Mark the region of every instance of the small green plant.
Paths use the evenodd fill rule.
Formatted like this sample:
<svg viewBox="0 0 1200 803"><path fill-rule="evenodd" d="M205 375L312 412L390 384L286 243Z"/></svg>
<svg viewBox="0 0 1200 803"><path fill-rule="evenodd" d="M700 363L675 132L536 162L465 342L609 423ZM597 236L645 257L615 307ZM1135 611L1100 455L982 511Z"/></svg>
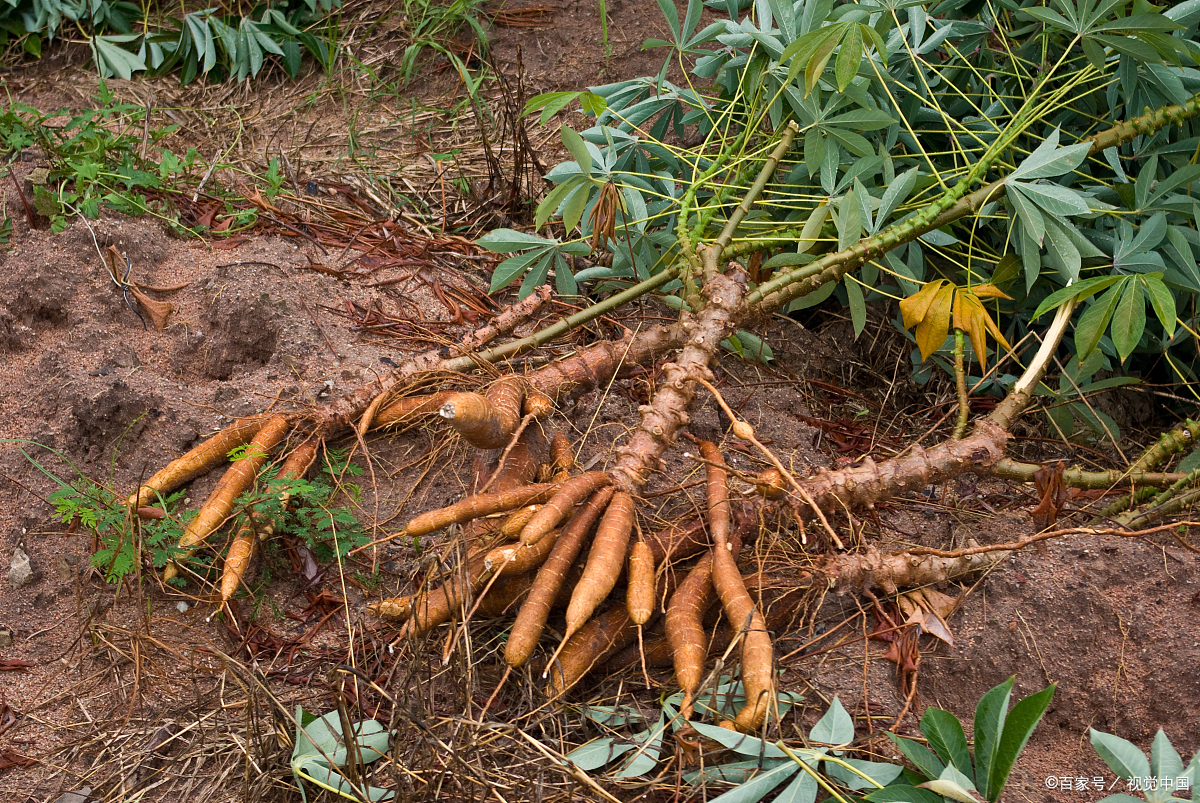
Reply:
<svg viewBox="0 0 1200 803"><path fill-rule="evenodd" d="M73 114L64 109L46 114L25 104L12 104L0 114L0 150L12 155L30 146L40 146L50 159L50 169L30 177L34 185L34 207L50 220L55 232L65 229L68 216L76 212L95 219L103 208L135 216L153 211L146 193L183 180L189 175L199 155L193 148L182 157L165 148L155 147L178 126L144 129L144 106L117 102L102 79L95 97L96 108ZM66 125L50 125L50 119L59 116L69 116ZM143 144L143 130L149 133Z"/></svg>
<svg viewBox="0 0 1200 803"><path fill-rule="evenodd" d="M238 498L235 508L251 514L257 523L271 522L275 532L285 532L300 538L321 562L343 557L350 551L369 542L370 536L348 508L331 504L340 492L356 501L362 495L358 484L345 481L345 477L360 475L363 468L347 460L346 449L328 450L320 476L309 479L273 478L274 467L265 468L256 488ZM229 452L232 461L244 456L246 446Z"/></svg>
<svg viewBox="0 0 1200 803"><path fill-rule="evenodd" d="M595 740L571 752L566 758L585 771L600 769L621 759L613 778L638 778L655 771L660 755L662 738L668 730L677 732L686 727L729 750L728 761L713 763L706 761L703 768L684 772L682 780L694 787L734 786L714 799L711 803L755 803L782 785L788 783L777 799L800 803L814 803L820 789L840 803L853 799L841 790L880 789L900 776L902 768L896 765L844 757L843 747L854 740L854 722L836 697L827 712L809 732L809 742L819 746L795 749L780 742L771 742L720 727L715 722L731 717L744 703L741 683L726 681L697 703L698 718L688 723L677 715L684 694L678 693L664 700L657 724L628 737L607 736ZM644 721L638 710L627 706L586 706L581 710L585 717L604 728L617 729ZM800 698L785 692L779 696L779 716L783 716Z"/></svg>
<svg viewBox="0 0 1200 803"><path fill-rule="evenodd" d="M156 4L138 5L120 0L13 0L0 5L0 48L18 40L26 54L41 56L43 38L54 39L65 19L86 36L99 75L129 79L135 71L162 74L177 71L185 85L199 76L241 80L256 76L273 56L290 76L297 76L306 51L328 72L338 56L340 0L305 0L301 2L253 4L246 13L223 13L218 7L193 10L178 17L167 14Z"/></svg>
<svg viewBox="0 0 1200 803"><path fill-rule="evenodd" d="M481 12L482 0L405 0L403 14L408 41L401 58L400 69L403 85L407 87L415 74L418 61L424 51L431 50L445 57L471 90L467 68L458 50L452 45L460 29L468 28L473 35L472 49L479 55L485 55L487 48L487 36L481 24Z"/></svg>
<svg viewBox="0 0 1200 803"><path fill-rule="evenodd" d="M1185 768L1182 759L1163 730L1159 729L1152 743L1149 760L1132 742L1091 728L1090 739L1092 746L1109 767L1126 783L1128 790L1143 793L1144 799L1123 793L1111 794L1098 803L1139 803L1143 800L1147 803L1184 803L1200 801L1200 792L1195 791L1200 777L1200 749Z"/></svg>
<svg viewBox="0 0 1200 803"><path fill-rule="evenodd" d="M118 583L127 576L135 573L141 556L148 555L152 565L160 570L181 553L177 546L185 525L180 519L170 516L160 519L141 519L131 514L124 504L124 498L81 474L76 480L68 483L51 474L26 454L28 459L59 483L60 487L46 497L55 509L55 517L63 523L78 521L78 526L91 533L98 547L91 557L91 563L104 574L106 583ZM185 493L179 491L160 501L164 509L170 512Z"/></svg>
<svg viewBox="0 0 1200 803"><path fill-rule="evenodd" d="M865 799L874 803L941 803L945 800L975 803L981 799L994 802L998 800L1015 762L1044 713L1055 691L1055 684L1020 701L1008 710L1013 682L1011 677L983 695L977 706L974 721L974 753L970 749L961 723L952 713L928 707L919 725L928 742L928 747L914 740L887 734L916 768L915 778L868 794Z"/></svg>

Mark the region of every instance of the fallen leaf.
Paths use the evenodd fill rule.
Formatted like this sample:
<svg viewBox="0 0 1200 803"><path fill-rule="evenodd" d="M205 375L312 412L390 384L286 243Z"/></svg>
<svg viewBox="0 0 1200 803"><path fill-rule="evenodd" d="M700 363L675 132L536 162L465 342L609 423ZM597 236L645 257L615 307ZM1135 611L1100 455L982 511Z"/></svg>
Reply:
<svg viewBox="0 0 1200 803"><path fill-rule="evenodd" d="M20 671L34 666L35 664L15 659L4 659L0 658L0 671Z"/></svg>
<svg viewBox="0 0 1200 803"><path fill-rule="evenodd" d="M6 749L0 750L0 771L15 767L27 768L39 763L37 759L32 758L21 755L10 749Z"/></svg>

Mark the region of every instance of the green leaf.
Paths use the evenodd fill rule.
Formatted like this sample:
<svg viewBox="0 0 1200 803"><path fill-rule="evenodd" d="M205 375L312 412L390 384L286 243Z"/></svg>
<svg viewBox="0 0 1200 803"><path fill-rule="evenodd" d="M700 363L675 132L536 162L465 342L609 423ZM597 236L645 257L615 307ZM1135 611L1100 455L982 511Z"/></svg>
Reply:
<svg viewBox="0 0 1200 803"><path fill-rule="evenodd" d="M551 246L557 244L557 240L543 238L536 235L509 229L502 228L494 230L476 240L477 244L491 251L498 253L509 253L539 246Z"/></svg>
<svg viewBox="0 0 1200 803"><path fill-rule="evenodd" d="M560 128L560 136L564 145L579 166L581 173L585 176L590 176L593 164L591 155L583 139L570 127L564 124Z"/></svg>
<svg viewBox="0 0 1200 803"><path fill-rule="evenodd" d="M1014 186L1019 186L1023 195L1045 211L1058 216L1081 215L1087 214L1090 210L1088 204L1079 193L1062 186L1051 184L1039 184L1014 182L1009 185L1010 189Z"/></svg>
<svg viewBox="0 0 1200 803"><path fill-rule="evenodd" d="M582 183L586 181L582 175L575 175L552 189L538 205L535 214L534 231L540 230L552 214L556 213L566 197ZM570 226L566 228L569 233L575 226Z"/></svg>
<svg viewBox="0 0 1200 803"><path fill-rule="evenodd" d="M1090 150L1090 143L1082 143L1062 148L1058 147L1060 135L1059 129L1055 128L1051 135L1020 164L1008 177L1008 181L1016 179L1028 180L1057 177L1074 170L1082 164Z"/></svg>
<svg viewBox="0 0 1200 803"><path fill-rule="evenodd" d="M1000 742L1014 678L1010 677L1002 683L985 693L977 704L974 721L975 759L975 778L976 786L985 790L986 797L986 785L996 759L998 746Z"/></svg>
<svg viewBox="0 0 1200 803"><path fill-rule="evenodd" d="M1032 201L1023 194L1023 185L1014 182L1010 187L1007 197L1025 228L1028 234L1039 248L1044 243L1046 225L1041 212Z"/></svg>
<svg viewBox="0 0 1200 803"><path fill-rule="evenodd" d="M756 803L801 769L793 762L787 762L762 773L719 796L711 799L712 803Z"/></svg>
<svg viewBox="0 0 1200 803"><path fill-rule="evenodd" d="M814 725L809 734L810 741L833 745L843 745L853 741L854 735L853 721L840 702L839 698L835 697L825 715Z"/></svg>
<svg viewBox="0 0 1200 803"><path fill-rule="evenodd" d="M983 793L989 800L997 800L1004 787L1015 761L1025 746L1033 731L1044 714L1055 692L1056 684L1052 684L1045 689L1029 696L1015 704L1005 720L1003 733Z"/></svg>
<svg viewBox="0 0 1200 803"><path fill-rule="evenodd" d="M726 748L742 755L753 756L761 756L765 758L788 758L787 754L773 743L751 736L717 726L699 722L688 723L705 737L714 741Z"/></svg>
<svg viewBox="0 0 1200 803"><path fill-rule="evenodd" d="M1103 276L1082 280L1056 291L1049 296L1040 304L1032 317L1034 321L1047 311L1056 308L1069 299L1076 298L1082 301L1114 284L1123 280L1123 276Z"/></svg>
<svg viewBox="0 0 1200 803"><path fill-rule="evenodd" d="M1085 360L1092 354L1110 323L1121 293L1121 287L1117 286L1110 289L1087 308L1076 323L1075 336L1076 353L1079 360Z"/></svg>
<svg viewBox="0 0 1200 803"><path fill-rule="evenodd" d="M1146 319L1143 290L1138 281L1127 281L1121 298L1114 311L1111 327L1111 335L1122 364L1137 346L1145 329Z"/></svg>
<svg viewBox="0 0 1200 803"><path fill-rule="evenodd" d="M631 750L635 749L635 745L626 743L617 745L615 738L607 737L592 741L578 748L567 754L566 759L585 771L593 771L606 765L616 758Z"/></svg>
<svg viewBox="0 0 1200 803"><path fill-rule="evenodd" d="M874 803L944 803L942 796L931 791L910 786L898 785L874 791L865 796L864 800Z"/></svg>
<svg viewBox="0 0 1200 803"><path fill-rule="evenodd" d="M544 254L546 253L545 249L538 249L508 258L497 265L492 276L489 292L494 292L510 284Z"/></svg>
<svg viewBox="0 0 1200 803"><path fill-rule="evenodd" d="M1122 738L1093 729L1090 732L1090 740L1093 747L1105 763L1121 778L1127 781L1134 778L1142 778L1150 776L1150 766L1144 754L1133 744Z"/></svg>
<svg viewBox="0 0 1200 803"><path fill-rule="evenodd" d="M1166 786L1165 782L1170 779L1171 785L1183 772L1183 762L1180 755L1162 729L1160 728L1156 734L1151 747L1150 776L1159 780L1158 789L1163 790Z"/></svg>
<svg viewBox="0 0 1200 803"><path fill-rule="evenodd" d="M1151 275L1144 275L1139 278L1145 288L1153 310L1162 325L1167 338L1173 337L1176 326L1176 307L1173 295L1161 279Z"/></svg>
<svg viewBox="0 0 1200 803"><path fill-rule="evenodd" d="M867 789L874 789L892 782L902 773L903 768L898 765L881 762L874 762L851 758L843 758L846 764L850 765L855 771L832 762L827 762L825 766L829 775L838 779L850 789L856 791Z"/></svg>
<svg viewBox="0 0 1200 803"><path fill-rule="evenodd" d="M121 44L136 41L140 36L129 34L120 35L94 36L90 43L97 67L103 77L117 76L128 81L134 72L147 70L146 65L142 57L123 48Z"/></svg>
<svg viewBox="0 0 1200 803"><path fill-rule="evenodd" d="M545 125L549 118L561 111L582 94L578 91L560 91L539 94L529 99L521 113L522 118L541 109L541 115L539 121L541 125Z"/></svg>
<svg viewBox="0 0 1200 803"><path fill-rule="evenodd" d="M801 767L801 770L787 787L776 796L773 803L814 803L818 792L818 784L815 778Z"/></svg>
<svg viewBox="0 0 1200 803"><path fill-rule="evenodd" d="M863 56L863 39L860 27L855 23L843 40L835 64L835 74L839 92L844 92L856 75Z"/></svg>
<svg viewBox="0 0 1200 803"><path fill-rule="evenodd" d="M875 216L875 224L873 234L882 229L898 205L906 200L915 185L920 169L915 167L896 177L887 187Z"/></svg>
<svg viewBox="0 0 1200 803"><path fill-rule="evenodd" d="M847 274L844 283L846 288L854 333L856 338L860 335L865 327L867 318L865 301L860 284Z"/></svg>
<svg viewBox="0 0 1200 803"><path fill-rule="evenodd" d="M928 740L930 746L945 763L952 764L962 772L968 774L973 772L969 749L961 723L950 712L931 707L927 709L920 722L921 730Z"/></svg>

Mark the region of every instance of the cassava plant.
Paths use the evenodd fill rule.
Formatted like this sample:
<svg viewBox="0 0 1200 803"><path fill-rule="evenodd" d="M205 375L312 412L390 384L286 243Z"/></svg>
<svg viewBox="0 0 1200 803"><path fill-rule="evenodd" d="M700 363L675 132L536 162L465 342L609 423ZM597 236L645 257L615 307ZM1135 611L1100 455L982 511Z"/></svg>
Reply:
<svg viewBox="0 0 1200 803"><path fill-rule="evenodd" d="M1094 371L1159 370L1190 380L1193 369L1199 208L1187 193L1197 177L1194 117L1200 113L1199 4L1181 4L1164 11L1145 2L997 0L920 3L760 0L697 31L703 5L692 0L681 22L670 0L659 0L674 38L647 44L671 51L660 76L598 87L577 96L597 119L587 131L561 130L572 160L549 171L552 188L536 212L538 230L553 219L558 236L499 229L479 242L510 256L495 269L494 290L521 279L521 299L461 345L458 356L425 354L324 408L241 421L160 472L129 499L134 509L214 466L232 445L252 443L244 461L381 427L439 418L484 454L475 492L451 506L419 514L398 535L462 526L470 552L441 585L373 606L414 639L455 618L461 628L474 614L518 611L506 658L509 669L526 665L554 606L567 609L567 634L541 671L559 695L607 657L665 621L687 707L699 700L708 648L702 611L720 601L732 656L739 656L745 699L724 725L754 732L776 715L778 702L769 621L737 563L738 544L755 538L758 515L777 511L815 532L812 566L791 579L796 587L878 588L888 593L993 565L1008 552L978 548L841 554L835 516L969 472L1032 480L1039 467L1006 458L1009 428L1046 387L1042 378L1057 361ZM866 305L906 298L896 325L916 328L917 361L940 360L959 376L962 424L952 436L927 448L914 444L892 459L796 477L757 439L753 427L725 406L711 380L720 348L753 342L750 332L770 315L820 303L835 292L848 307L857 332L866 325ZM698 443L708 472L704 517L653 532L638 509L643 486L690 424L689 409L698 394L711 395L728 413L732 433L774 466L751 481L762 491L757 500L731 502L726 467L715 444ZM660 363L654 393L603 471L577 471L555 428L555 402L610 380L621 365ZM463 372L519 354L652 291L679 310L678 320L597 343L524 375L508 374L479 391L405 394L414 376L428 371ZM1185 494L1193 473L1155 470L1190 441L1181 437L1149 451L1129 472L1061 471L1060 484L1148 484ZM561 294L589 286L602 300L531 335L483 349L546 301L550 271ZM189 530L186 549L202 549L257 471L235 464ZM970 423L965 399L971 388L1003 395L992 411ZM664 78L672 61L685 79L679 86ZM594 264L575 273L576 258L590 253ZM633 555L629 585L617 576ZM564 103L558 94L530 108ZM653 595L643 587L653 565Z"/></svg>

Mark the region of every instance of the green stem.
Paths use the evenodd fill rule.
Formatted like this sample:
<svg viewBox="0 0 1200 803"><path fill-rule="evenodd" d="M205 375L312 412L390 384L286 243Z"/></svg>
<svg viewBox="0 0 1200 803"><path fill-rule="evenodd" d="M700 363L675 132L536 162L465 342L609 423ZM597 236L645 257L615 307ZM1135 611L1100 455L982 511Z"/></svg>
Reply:
<svg viewBox="0 0 1200 803"><path fill-rule="evenodd" d="M1151 486L1158 488L1166 487L1191 475L1177 472L1134 472L1118 469L1102 471L1088 471L1075 467L1064 469L1063 481L1066 486L1087 489L1107 489L1116 486L1129 484ZM994 476L1002 479L1026 482L1033 481L1035 473L1044 467L1040 464L1023 462L1003 457L991 468L990 473Z"/></svg>
<svg viewBox="0 0 1200 803"><path fill-rule="evenodd" d="M1195 498L1195 492L1180 496L1180 492L1200 481L1200 468L1185 475L1155 497L1149 505L1136 511L1130 511L1116 518L1117 522L1124 526L1132 526L1135 522L1143 524L1154 518L1158 518L1180 509ZM1181 503L1186 498L1187 503Z"/></svg>
<svg viewBox="0 0 1200 803"><path fill-rule="evenodd" d="M777 168L779 162L791 147L798 129L797 123L790 121L784 130L777 145L768 156L755 180L729 218L720 234L704 253L703 264L704 277L706 282L718 273L717 261L731 242L738 227L759 197Z"/></svg>
<svg viewBox="0 0 1200 803"><path fill-rule="evenodd" d="M969 404L964 363L964 338L962 329L954 328L954 369L958 402L958 414L952 437L957 440L965 435L968 423L969 413Z"/></svg>
<svg viewBox="0 0 1200 803"><path fill-rule="evenodd" d="M481 362L491 363L513 357L549 342L573 329L644 295L678 277L681 267L677 265L665 269L661 272L627 289L527 336L490 349L448 360L443 366L444 370L465 372L470 370Z"/></svg>

